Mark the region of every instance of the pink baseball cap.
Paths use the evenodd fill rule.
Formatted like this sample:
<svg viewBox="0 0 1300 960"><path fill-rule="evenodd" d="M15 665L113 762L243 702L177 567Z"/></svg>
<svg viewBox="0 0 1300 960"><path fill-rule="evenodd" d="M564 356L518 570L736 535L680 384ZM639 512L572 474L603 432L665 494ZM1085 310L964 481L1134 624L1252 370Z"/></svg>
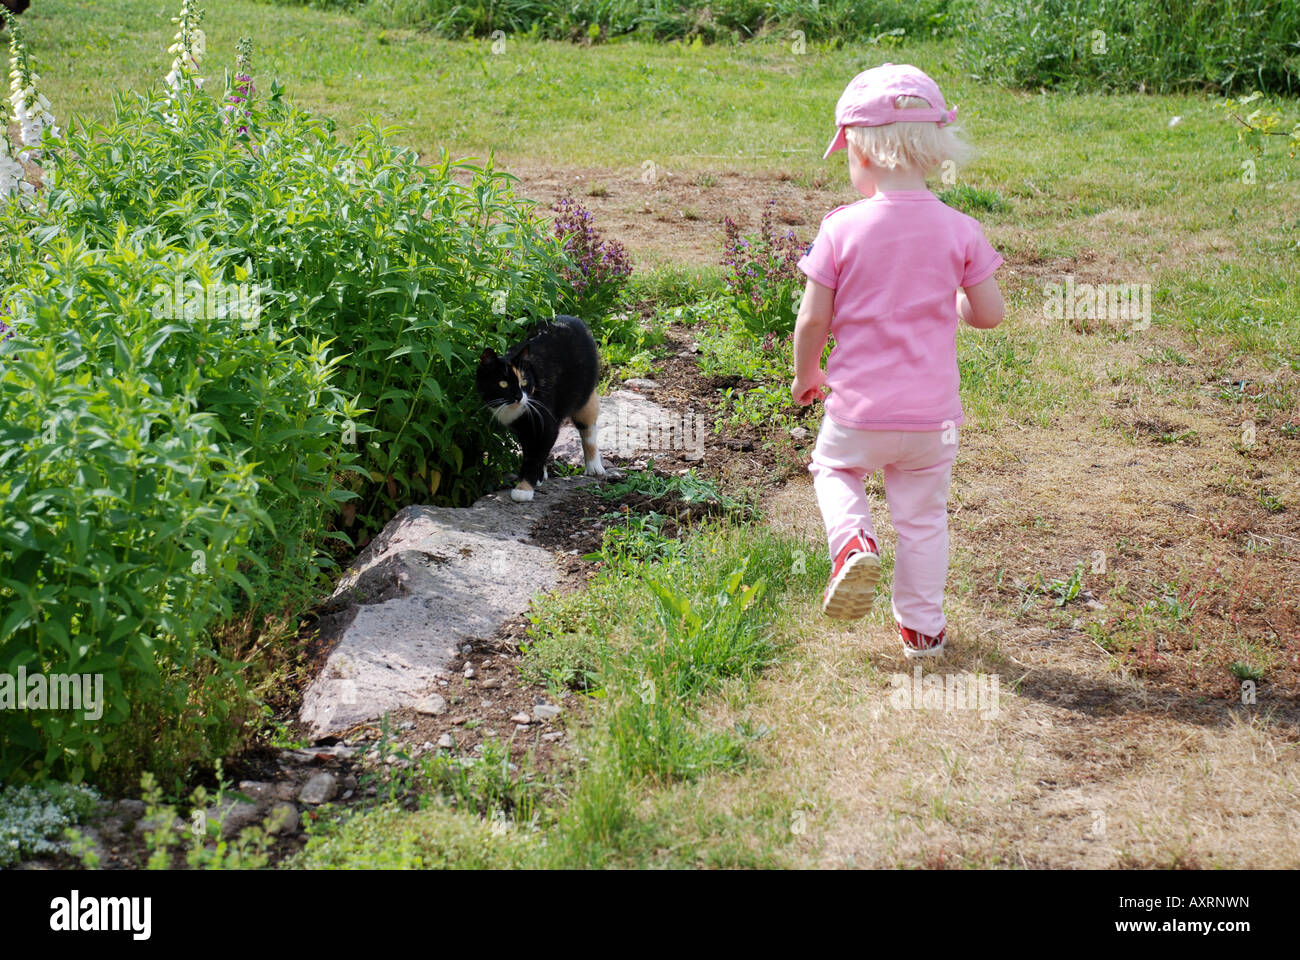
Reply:
<svg viewBox="0 0 1300 960"><path fill-rule="evenodd" d="M898 122L938 122L941 126L954 122L957 108L948 109L936 83L926 74L915 66L887 63L858 74L847 86L836 105L837 131L822 159L847 146L845 128L849 126L875 126ZM932 109L908 108L900 109L895 106L896 97L915 96L926 100Z"/></svg>

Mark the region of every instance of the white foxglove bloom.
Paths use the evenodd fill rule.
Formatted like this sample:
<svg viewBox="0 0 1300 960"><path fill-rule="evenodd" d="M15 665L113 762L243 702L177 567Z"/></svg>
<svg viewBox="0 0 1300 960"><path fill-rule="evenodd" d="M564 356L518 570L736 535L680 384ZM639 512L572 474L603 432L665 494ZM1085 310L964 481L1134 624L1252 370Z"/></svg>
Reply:
<svg viewBox="0 0 1300 960"><path fill-rule="evenodd" d="M179 16L171 19L180 26L173 42L167 51L175 57L165 80L169 87L176 89L184 82L192 82L196 88L203 85L203 78L196 76L200 61L206 52L206 36L199 26L203 16L198 0L183 0Z"/></svg>
<svg viewBox="0 0 1300 960"><path fill-rule="evenodd" d="M35 149L41 142L44 129L49 128L56 137L59 133L48 99L39 92L36 85L40 78L31 65L27 48L16 20L8 18L11 57L10 66L12 120L20 129L20 139L32 159L39 159L40 153Z"/></svg>
<svg viewBox="0 0 1300 960"><path fill-rule="evenodd" d="M19 190L19 185L23 180L25 172L21 164L8 154L0 155L0 195L6 197Z"/></svg>
<svg viewBox="0 0 1300 960"><path fill-rule="evenodd" d="M0 154L0 199L6 201L16 194L20 195L29 195L34 193L35 186L26 180L26 171L20 162L13 156L7 139L4 139L4 152Z"/></svg>

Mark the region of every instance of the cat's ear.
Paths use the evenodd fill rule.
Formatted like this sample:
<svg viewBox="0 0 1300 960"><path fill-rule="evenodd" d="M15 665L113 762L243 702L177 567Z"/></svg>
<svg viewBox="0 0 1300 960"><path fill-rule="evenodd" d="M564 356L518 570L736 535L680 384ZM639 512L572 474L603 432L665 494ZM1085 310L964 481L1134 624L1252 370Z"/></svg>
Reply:
<svg viewBox="0 0 1300 960"><path fill-rule="evenodd" d="M489 347L485 347L480 356L479 360L480 364L486 363L496 359L496 353Z"/></svg>
<svg viewBox="0 0 1300 960"><path fill-rule="evenodd" d="M530 349L530 345L526 343L517 352L514 357L514 362L519 362L525 360L529 357Z"/></svg>

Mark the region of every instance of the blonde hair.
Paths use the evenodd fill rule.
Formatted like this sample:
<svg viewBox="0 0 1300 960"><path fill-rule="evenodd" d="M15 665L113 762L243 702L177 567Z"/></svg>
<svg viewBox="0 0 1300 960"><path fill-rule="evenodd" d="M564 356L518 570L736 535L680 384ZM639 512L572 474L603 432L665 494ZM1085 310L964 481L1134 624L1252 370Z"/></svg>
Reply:
<svg viewBox="0 0 1300 960"><path fill-rule="evenodd" d="M902 121L878 126L851 126L846 128L846 138L852 150L875 166L891 170L905 168L925 174L949 160L962 165L970 159L973 150L963 137L960 127L955 124L941 126L935 122ZM930 109L930 105L923 98L912 96L899 96L894 105L900 109L919 108Z"/></svg>

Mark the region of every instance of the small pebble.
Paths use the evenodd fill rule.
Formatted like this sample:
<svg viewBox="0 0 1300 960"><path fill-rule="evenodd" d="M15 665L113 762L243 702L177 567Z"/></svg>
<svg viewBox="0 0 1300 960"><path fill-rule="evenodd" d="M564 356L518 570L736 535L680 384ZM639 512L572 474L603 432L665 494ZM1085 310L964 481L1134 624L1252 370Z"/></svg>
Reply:
<svg viewBox="0 0 1300 960"><path fill-rule="evenodd" d="M445 698L438 694L430 694L415 705L415 710L420 714L437 716L446 713L448 708Z"/></svg>

